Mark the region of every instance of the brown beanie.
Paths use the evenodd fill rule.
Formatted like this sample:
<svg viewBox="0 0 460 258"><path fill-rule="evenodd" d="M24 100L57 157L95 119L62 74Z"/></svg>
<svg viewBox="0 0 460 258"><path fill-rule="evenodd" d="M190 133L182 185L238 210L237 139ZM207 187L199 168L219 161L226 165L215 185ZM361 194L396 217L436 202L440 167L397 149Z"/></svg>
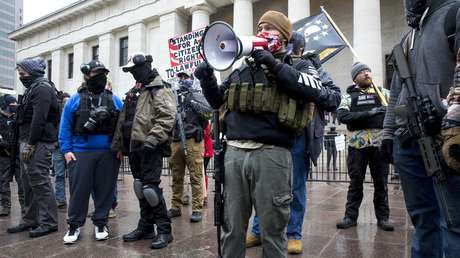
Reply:
<svg viewBox="0 0 460 258"><path fill-rule="evenodd" d="M288 40L291 38L292 30L292 24L290 20L282 13L275 11L270 10L263 14L261 18L259 19L258 26L262 23L266 23L270 24L280 31L283 36Z"/></svg>

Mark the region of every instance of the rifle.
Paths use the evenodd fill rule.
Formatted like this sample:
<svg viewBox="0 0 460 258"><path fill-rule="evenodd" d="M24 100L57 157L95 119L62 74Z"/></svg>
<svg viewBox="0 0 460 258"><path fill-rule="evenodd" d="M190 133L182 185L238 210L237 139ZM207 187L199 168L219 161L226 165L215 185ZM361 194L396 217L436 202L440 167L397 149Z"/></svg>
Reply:
<svg viewBox="0 0 460 258"><path fill-rule="evenodd" d="M396 72L399 76L401 83L407 88L408 94L407 101L408 121L406 125L405 131L398 136L403 146L405 142L413 139L417 141L427 175L433 177L439 195L440 203L440 207L444 212L448 228L453 227L453 221L447 203L447 197L448 195L446 185L447 176L446 174L449 169L442 157L442 147L436 139L436 136L439 132L441 124L441 117L438 113L429 96L422 96L416 90L408 63L405 56L403 46L399 44L394 47L392 54Z"/></svg>
<svg viewBox="0 0 460 258"><path fill-rule="evenodd" d="M16 114L15 115L12 127L13 130L11 147L10 154L10 174L11 176L15 174L16 167L17 161L18 152L19 148L18 140L19 128L18 126Z"/></svg>
<svg viewBox="0 0 460 258"><path fill-rule="evenodd" d="M214 125L213 131L214 139L214 152L215 164L214 173L215 187L214 210L214 224L217 228L218 253L218 257L222 257L221 248L221 227L224 221L223 217L224 211L224 205L223 190L225 174L224 162L225 146L226 146L220 134L221 131L219 117L219 111L215 110L213 115Z"/></svg>
<svg viewBox="0 0 460 258"><path fill-rule="evenodd" d="M179 131L179 135L181 144L181 148L183 149L185 157L186 155L187 157L187 150L186 137L183 122L183 118L185 117L184 112L185 109L183 103L182 99L183 97L181 93L179 97L179 95L177 92L177 90L173 90L174 95L175 95L177 107L177 113L176 118L178 126Z"/></svg>

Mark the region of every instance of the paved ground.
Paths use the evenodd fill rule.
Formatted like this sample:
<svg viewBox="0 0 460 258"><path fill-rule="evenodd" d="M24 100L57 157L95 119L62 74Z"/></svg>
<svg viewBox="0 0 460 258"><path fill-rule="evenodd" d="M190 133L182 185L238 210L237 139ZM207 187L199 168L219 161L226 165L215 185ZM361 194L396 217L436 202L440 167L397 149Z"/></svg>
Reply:
<svg viewBox="0 0 460 258"><path fill-rule="evenodd" d="M66 212L59 212L59 232L37 239L30 239L26 233L12 234L6 234L6 227L19 222L19 211L16 196L11 217L0 219L0 258L7 257L63 257L67 258L74 257L185 257L189 258L216 257L217 244L215 238L216 232L213 225L212 198L204 214L204 218L201 223L193 224L189 223L190 207L184 208L182 217L173 219L173 226L174 242L164 249L152 251L149 247L150 241L145 240L133 243L124 243L121 239L121 235L130 231L136 226L138 217L138 209L135 197L131 189L132 180L130 175L125 175L123 181L119 181L119 207L117 211L118 216L109 222L112 238L103 242L93 242L94 229L90 220L86 224L82 232L80 243L69 246L63 245L62 238L66 231L65 218ZM309 207L304 226L304 251L302 255L289 257L348 257L352 258L365 257L391 258L408 257L410 238L412 231L409 220L404 208L404 203L401 191L394 185L389 186L389 196L391 211L391 218L397 229L393 232L385 232L377 229L372 202L372 185L366 185L364 199L357 227L346 230L336 230L335 223L343 216L347 185L339 183L331 184L315 182L308 184ZM170 200L170 177L164 177L163 184L168 205ZM260 247L247 249L247 257L261 257L261 251Z"/></svg>

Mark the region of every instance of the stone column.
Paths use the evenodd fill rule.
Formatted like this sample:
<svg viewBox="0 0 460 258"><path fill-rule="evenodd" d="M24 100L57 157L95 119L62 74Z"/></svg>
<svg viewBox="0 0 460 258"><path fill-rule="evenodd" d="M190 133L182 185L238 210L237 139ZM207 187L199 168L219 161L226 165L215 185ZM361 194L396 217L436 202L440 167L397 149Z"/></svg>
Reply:
<svg viewBox="0 0 460 258"><path fill-rule="evenodd" d="M158 67L158 71L162 77L162 78L167 79L167 74L165 70L170 68L170 64L169 45L168 40L173 37L179 35L183 34L187 32L187 20L183 13L176 11L174 11L160 16L160 36L161 42L158 43L159 60L154 60Z"/></svg>
<svg viewBox="0 0 460 258"><path fill-rule="evenodd" d="M233 28L237 35L244 36L249 36L253 35L253 0L234 0L233 13Z"/></svg>
<svg viewBox="0 0 460 258"><path fill-rule="evenodd" d="M292 23L294 23L299 20L306 17L310 16L310 0L288 0L288 16Z"/></svg>
<svg viewBox="0 0 460 258"><path fill-rule="evenodd" d="M201 5L197 5L190 8L190 12L192 16L192 31L198 29L202 28L210 24L210 14L216 11L215 10L215 9L210 6L206 4L199 4Z"/></svg>
<svg viewBox="0 0 460 258"><path fill-rule="evenodd" d="M128 27L128 55L131 55L132 53L141 52L145 53L146 47L146 33L145 24L141 23L137 23Z"/></svg>
<svg viewBox="0 0 460 258"><path fill-rule="evenodd" d="M52 76L51 80L55 85L58 90L65 90L65 78L67 78L68 74L68 65L67 58L65 58L62 49L56 49L58 50L54 50L51 54L52 64L52 72L51 76ZM74 77L75 75L75 69L74 71Z"/></svg>
<svg viewBox="0 0 460 258"><path fill-rule="evenodd" d="M112 81L112 86L113 91L119 93L119 85L117 82L117 78L116 76L119 71L116 60L115 51L115 39L113 34L109 32L105 34L100 35L98 40L99 42L99 61L103 63L106 68L110 70L108 76Z"/></svg>
<svg viewBox="0 0 460 258"><path fill-rule="evenodd" d="M357 53L360 59L359 61L366 63L372 68L374 83L378 86L383 86L383 56L382 51L381 28L380 0L354 0L353 5L353 46ZM353 61L358 61L355 57Z"/></svg>
<svg viewBox="0 0 460 258"><path fill-rule="evenodd" d="M81 72L80 73L80 68L81 64L88 62L88 60L85 60L86 55L88 46L86 42L82 41L82 42L75 43L73 47L74 59L74 67L73 86L76 90L79 87L83 80L83 76Z"/></svg>

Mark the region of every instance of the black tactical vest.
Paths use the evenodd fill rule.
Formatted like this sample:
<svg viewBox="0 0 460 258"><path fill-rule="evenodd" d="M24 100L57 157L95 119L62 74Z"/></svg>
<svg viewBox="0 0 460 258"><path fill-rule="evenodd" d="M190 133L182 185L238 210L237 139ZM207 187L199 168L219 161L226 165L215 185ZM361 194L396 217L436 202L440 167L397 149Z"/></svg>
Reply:
<svg viewBox="0 0 460 258"><path fill-rule="evenodd" d="M381 107L382 105L377 94L378 93L365 93L358 90L353 90L349 93L351 97L351 103L350 112L363 112L372 110L374 108ZM363 121L356 122L348 124L346 128L350 131L366 129L379 128L379 129L383 128L383 122L385 114L383 113L369 117Z"/></svg>
<svg viewBox="0 0 460 258"><path fill-rule="evenodd" d="M91 95L86 87L79 90L80 100L80 104L78 109L75 114L75 119L73 125L73 134L78 135L84 136L91 135L108 135L112 136L115 131L118 117L119 113L116 109L113 100L112 96L112 92L105 90L100 94L96 95ZM83 126L87 123L90 117L94 117L94 109L100 106L106 106L109 113L109 117L103 121L97 121L97 125L96 130L90 131Z"/></svg>
<svg viewBox="0 0 460 258"><path fill-rule="evenodd" d="M124 151L123 149L124 154L129 152L129 148L133 123L135 117L136 109L139 97L142 93L142 89L136 87L131 89L127 94L126 92L126 97L124 101L125 113L125 118L121 126L123 141L123 145Z"/></svg>

